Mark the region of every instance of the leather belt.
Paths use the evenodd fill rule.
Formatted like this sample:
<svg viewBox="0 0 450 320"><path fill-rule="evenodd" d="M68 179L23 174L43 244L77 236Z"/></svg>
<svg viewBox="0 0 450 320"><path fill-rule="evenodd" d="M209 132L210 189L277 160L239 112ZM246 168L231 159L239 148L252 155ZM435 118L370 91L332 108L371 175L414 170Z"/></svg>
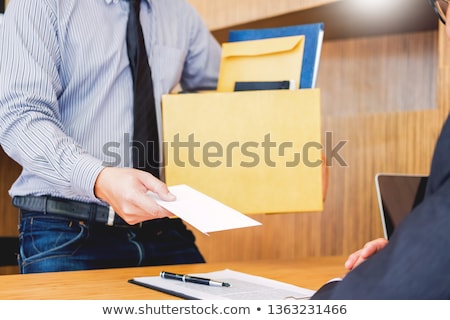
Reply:
<svg viewBox="0 0 450 320"><path fill-rule="evenodd" d="M25 211L41 212L47 214L58 215L88 222L94 222L110 226L121 227L141 227L143 224L134 225L130 225L127 223L109 207L93 203L87 203L79 201L47 196L15 196L12 201L13 205Z"/></svg>

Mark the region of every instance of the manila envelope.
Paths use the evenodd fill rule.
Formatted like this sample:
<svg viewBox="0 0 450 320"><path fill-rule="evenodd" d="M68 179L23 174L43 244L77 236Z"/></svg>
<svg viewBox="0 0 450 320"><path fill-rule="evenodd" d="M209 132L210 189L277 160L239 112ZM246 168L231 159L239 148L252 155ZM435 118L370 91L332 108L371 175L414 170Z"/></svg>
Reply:
<svg viewBox="0 0 450 320"><path fill-rule="evenodd" d="M163 117L163 138L165 165L165 179L168 186L185 184L245 214L261 213L314 212L323 210L322 191L320 91L316 89L303 89L299 90L263 90L234 92L230 93L220 92L164 95L162 99Z"/></svg>
<svg viewBox="0 0 450 320"><path fill-rule="evenodd" d="M299 87L298 80L299 82L302 66L305 38L302 34L301 36L291 36L258 40L253 40L224 43L222 46L222 54L217 91L226 92L230 92L234 91L235 82L240 81L283 81L290 80L295 81L297 87Z"/></svg>

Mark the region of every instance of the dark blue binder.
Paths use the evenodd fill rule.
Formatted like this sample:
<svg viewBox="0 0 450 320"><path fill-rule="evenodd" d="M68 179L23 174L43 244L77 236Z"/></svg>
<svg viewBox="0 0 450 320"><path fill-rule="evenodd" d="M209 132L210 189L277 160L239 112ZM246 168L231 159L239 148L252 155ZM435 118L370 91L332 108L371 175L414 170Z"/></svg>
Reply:
<svg viewBox="0 0 450 320"><path fill-rule="evenodd" d="M230 30L228 41L230 42L254 40L279 37L301 35L305 35L305 45L302 64L302 70L300 79L299 88L315 88L316 84L321 51L323 39L324 27L324 23L311 23L313 24L308 24L271 28L237 30Z"/></svg>

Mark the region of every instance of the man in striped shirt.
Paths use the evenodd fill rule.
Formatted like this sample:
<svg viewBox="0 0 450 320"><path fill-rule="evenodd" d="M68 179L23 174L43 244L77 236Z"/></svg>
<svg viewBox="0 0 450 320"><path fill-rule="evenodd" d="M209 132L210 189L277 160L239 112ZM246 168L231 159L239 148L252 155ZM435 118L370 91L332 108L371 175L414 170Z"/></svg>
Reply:
<svg viewBox="0 0 450 320"><path fill-rule="evenodd" d="M20 210L20 230L21 252L19 260L21 273L167 264L204 262L193 235L179 218L168 218L170 213L155 203L146 193L153 190L161 199L169 201L174 199L163 182L146 172L132 168L130 145L133 129L133 99L132 80L126 46L126 32L129 4L127 0L11 0L6 10L0 36L0 143L7 154L22 166L23 170L9 191L14 203ZM185 91L215 87L220 63L220 47L210 33L193 7L184 0L142 0L140 14L146 47L153 76L156 105L160 107L162 94L171 92L178 84ZM158 128L161 134L161 110L157 107Z"/></svg>

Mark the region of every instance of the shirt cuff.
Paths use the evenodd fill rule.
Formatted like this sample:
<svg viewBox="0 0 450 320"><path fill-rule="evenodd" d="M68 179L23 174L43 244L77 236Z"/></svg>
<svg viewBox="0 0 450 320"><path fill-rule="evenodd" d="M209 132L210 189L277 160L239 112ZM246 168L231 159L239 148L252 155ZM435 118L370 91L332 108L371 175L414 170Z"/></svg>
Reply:
<svg viewBox="0 0 450 320"><path fill-rule="evenodd" d="M72 187L74 192L78 195L83 197L87 197L92 199L96 199L95 195L94 190L95 183L100 172L104 167L101 160L86 154L80 156L80 157L76 163L72 172Z"/></svg>

